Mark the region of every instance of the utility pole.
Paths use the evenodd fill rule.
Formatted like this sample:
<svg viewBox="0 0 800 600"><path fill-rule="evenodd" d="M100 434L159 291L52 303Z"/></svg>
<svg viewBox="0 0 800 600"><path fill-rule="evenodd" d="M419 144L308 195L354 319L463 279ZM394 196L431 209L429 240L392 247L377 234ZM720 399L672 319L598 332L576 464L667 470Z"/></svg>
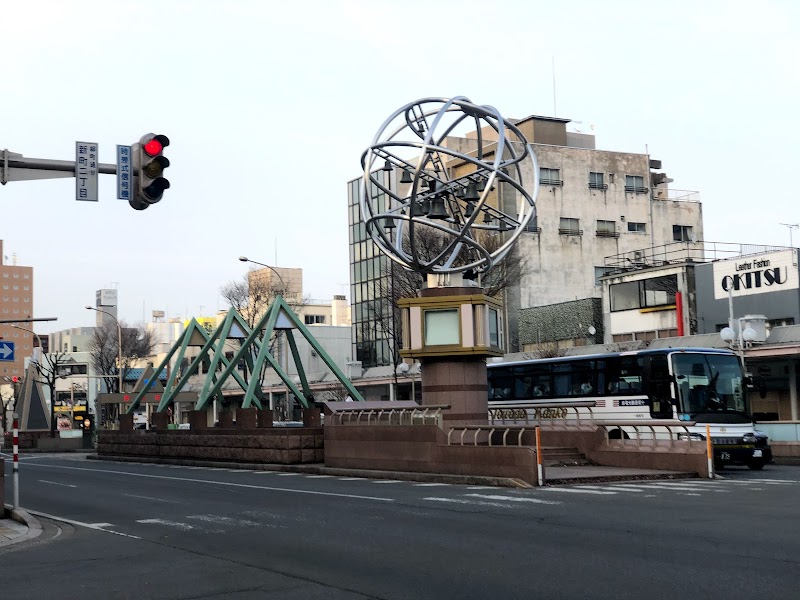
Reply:
<svg viewBox="0 0 800 600"><path fill-rule="evenodd" d="M800 228L800 224L796 224L780 223L780 225L785 226L789 229L790 241L790 247L794 248L792 235L792 231L796 229Z"/></svg>

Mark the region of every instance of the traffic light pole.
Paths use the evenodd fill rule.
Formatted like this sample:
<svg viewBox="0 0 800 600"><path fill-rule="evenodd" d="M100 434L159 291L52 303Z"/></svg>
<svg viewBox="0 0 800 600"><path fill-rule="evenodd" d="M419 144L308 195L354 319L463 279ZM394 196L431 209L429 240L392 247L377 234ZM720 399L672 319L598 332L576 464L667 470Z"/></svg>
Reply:
<svg viewBox="0 0 800 600"><path fill-rule="evenodd" d="M21 154L11 152L5 149L0 151L0 184L4 185L11 181L35 180L61 178L75 178L76 161L70 161L23 157ZM117 164L98 163L98 173L117 175ZM135 169L133 175L139 175Z"/></svg>

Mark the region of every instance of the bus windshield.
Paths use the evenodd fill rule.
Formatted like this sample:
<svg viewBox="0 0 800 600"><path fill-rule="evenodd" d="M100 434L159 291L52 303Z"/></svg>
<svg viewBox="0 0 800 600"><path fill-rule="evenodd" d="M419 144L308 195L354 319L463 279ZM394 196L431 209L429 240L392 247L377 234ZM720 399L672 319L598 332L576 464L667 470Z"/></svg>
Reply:
<svg viewBox="0 0 800 600"><path fill-rule="evenodd" d="M671 354L673 372L677 386L680 412L689 414L692 418L697 414L720 413L733 413L750 415L744 385L742 368L736 355L692 353L681 353Z"/></svg>

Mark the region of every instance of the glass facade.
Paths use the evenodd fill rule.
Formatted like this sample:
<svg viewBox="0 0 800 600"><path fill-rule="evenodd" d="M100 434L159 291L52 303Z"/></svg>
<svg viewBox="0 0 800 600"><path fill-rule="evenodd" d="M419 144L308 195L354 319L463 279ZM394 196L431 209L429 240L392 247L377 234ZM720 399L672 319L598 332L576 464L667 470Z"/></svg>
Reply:
<svg viewBox="0 0 800 600"><path fill-rule="evenodd" d="M393 358L397 356L395 331L399 324L399 319L392 301L392 288L390 260L384 256L371 240L361 220L359 202L360 178L348 183L348 207L349 253L351 294L353 359L361 362L364 368L394 364ZM385 195L375 188L371 192L376 196L377 211L384 210ZM393 174L381 170L378 175L387 178ZM383 185L390 186L385 179Z"/></svg>

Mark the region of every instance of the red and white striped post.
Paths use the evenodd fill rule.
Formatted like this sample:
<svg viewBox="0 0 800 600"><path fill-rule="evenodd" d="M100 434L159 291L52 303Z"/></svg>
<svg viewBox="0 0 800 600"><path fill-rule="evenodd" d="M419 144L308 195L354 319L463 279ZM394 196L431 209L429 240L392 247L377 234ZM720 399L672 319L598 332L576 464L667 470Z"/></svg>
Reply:
<svg viewBox="0 0 800 600"><path fill-rule="evenodd" d="M15 412L13 415L13 436L12 440L13 462L12 471L13 475L12 479L13 491L13 510L19 510L19 466L18 439L19 415Z"/></svg>

